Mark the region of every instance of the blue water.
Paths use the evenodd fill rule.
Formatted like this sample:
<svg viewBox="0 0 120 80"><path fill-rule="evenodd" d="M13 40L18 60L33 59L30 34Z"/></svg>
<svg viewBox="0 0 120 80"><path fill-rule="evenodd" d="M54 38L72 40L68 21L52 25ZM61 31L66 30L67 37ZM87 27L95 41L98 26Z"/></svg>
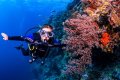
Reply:
<svg viewBox="0 0 120 80"><path fill-rule="evenodd" d="M66 7L68 3L72 1L73 0L0 0L0 33L3 32L7 33L9 35L23 35L28 28L35 26L39 24L41 25L45 23L49 18L50 15L53 15L60 11L65 10ZM0 37L0 80L33 80L32 66L28 62L28 60L29 58L22 55L20 51L17 50L13 47L20 45L21 43L22 42L12 41L4 41L3 42L2 37Z"/></svg>

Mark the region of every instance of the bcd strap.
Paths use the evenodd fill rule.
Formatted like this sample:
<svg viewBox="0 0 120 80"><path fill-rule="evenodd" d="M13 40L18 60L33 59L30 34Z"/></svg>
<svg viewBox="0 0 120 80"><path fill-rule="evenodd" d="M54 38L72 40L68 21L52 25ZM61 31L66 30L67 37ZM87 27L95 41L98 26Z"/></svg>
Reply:
<svg viewBox="0 0 120 80"><path fill-rule="evenodd" d="M35 46L30 46L30 44L28 44L28 47L30 51L33 51L35 48Z"/></svg>

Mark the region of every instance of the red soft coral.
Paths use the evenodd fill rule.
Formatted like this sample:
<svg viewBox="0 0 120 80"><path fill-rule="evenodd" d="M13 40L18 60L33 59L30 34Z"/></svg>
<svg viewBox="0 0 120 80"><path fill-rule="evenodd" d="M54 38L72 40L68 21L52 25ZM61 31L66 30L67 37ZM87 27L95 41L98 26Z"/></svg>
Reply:
<svg viewBox="0 0 120 80"><path fill-rule="evenodd" d="M101 40L100 40L104 47L105 46L110 42L110 35L106 32L102 34L102 36Z"/></svg>

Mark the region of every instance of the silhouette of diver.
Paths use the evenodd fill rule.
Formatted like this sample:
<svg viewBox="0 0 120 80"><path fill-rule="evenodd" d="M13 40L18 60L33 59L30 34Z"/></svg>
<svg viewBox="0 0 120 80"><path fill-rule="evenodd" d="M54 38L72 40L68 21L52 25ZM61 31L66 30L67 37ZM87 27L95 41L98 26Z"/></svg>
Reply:
<svg viewBox="0 0 120 80"><path fill-rule="evenodd" d="M21 50L23 55L26 56L30 56L33 58L28 61L31 63L37 59L37 58L41 58L42 60L41 64L42 62L43 64L44 59L47 57L50 50L50 47L61 47L66 46L65 44L61 44L61 42L59 40L55 39L54 38L53 27L51 25L45 24L44 24L42 28L37 32L32 34L33 35L25 36L26 37L22 36L8 36L7 34L3 33L0 34L2 35L4 40L13 40L24 41L28 42L28 49L24 49L22 46L24 45L21 45L17 47L15 47L16 49Z"/></svg>

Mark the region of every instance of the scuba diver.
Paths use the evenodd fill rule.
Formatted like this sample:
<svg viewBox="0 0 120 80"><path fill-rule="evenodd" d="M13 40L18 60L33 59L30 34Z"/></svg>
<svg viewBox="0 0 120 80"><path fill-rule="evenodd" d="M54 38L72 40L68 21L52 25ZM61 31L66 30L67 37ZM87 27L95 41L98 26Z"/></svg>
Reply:
<svg viewBox="0 0 120 80"><path fill-rule="evenodd" d="M37 32L33 33L32 35L26 36L8 36L7 34L3 33L1 33L2 36L4 40L13 40L24 41L28 43L28 49L26 49L22 47L24 45L21 45L17 47L16 48L16 49L21 50L23 55L26 56L30 56L33 58L28 61L31 63L37 59L37 58L41 58L42 59L41 63L43 63L43 62L48 55L50 50L50 47L61 47L65 46L65 44L61 44L61 42L59 40L55 39L54 38L53 27L51 25L45 24L44 24L41 29Z"/></svg>

